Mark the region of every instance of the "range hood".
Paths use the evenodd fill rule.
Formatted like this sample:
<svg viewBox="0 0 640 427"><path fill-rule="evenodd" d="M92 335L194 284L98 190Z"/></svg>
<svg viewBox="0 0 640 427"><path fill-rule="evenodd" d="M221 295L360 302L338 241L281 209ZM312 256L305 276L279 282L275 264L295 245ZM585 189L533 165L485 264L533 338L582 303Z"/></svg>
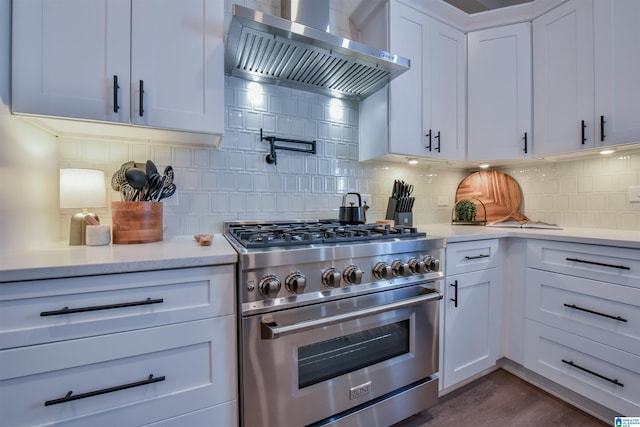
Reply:
<svg viewBox="0 0 640 427"><path fill-rule="evenodd" d="M303 6L301 0L282 0L283 15L294 12L294 21L266 14L234 4L225 55L225 73L253 81L276 84L335 97L360 100L375 92L391 80L410 68L410 60L322 30L317 27L303 24L298 18L304 14L299 13ZM326 5L326 19L328 24L329 0L306 0L307 4L316 9L308 14L318 16L317 7Z"/></svg>

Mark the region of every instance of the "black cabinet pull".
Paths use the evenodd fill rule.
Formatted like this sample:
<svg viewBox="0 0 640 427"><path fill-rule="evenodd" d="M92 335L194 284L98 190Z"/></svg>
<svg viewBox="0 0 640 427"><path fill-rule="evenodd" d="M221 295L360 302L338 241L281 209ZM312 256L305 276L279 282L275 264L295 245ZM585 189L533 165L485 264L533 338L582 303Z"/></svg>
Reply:
<svg viewBox="0 0 640 427"><path fill-rule="evenodd" d="M454 284L450 284L450 286L454 287L454 298L449 298L451 299L449 300L454 302L454 307L458 308L458 284L456 279L454 282Z"/></svg>
<svg viewBox="0 0 640 427"><path fill-rule="evenodd" d="M162 376L154 378L152 373L148 378L144 380L107 388L90 392L73 395L73 391L68 391L65 397L56 399L48 400L44 402L44 406L49 406L86 398L122 390L141 386L165 380L165 376Z"/></svg>
<svg viewBox="0 0 640 427"><path fill-rule="evenodd" d="M83 312L104 310L136 306L154 304L163 303L163 298L155 299L147 298L146 300L123 303L104 305L94 306L75 308L71 309L67 307L65 307L59 310L41 312L40 315L42 317L55 315L59 315L77 313Z"/></svg>
<svg viewBox="0 0 640 427"><path fill-rule="evenodd" d="M630 270L630 267L622 265L616 265L598 262L594 261L584 260L576 258L566 258L567 261L570 261L582 263L595 265L613 268L621 269L626 270Z"/></svg>
<svg viewBox="0 0 640 427"><path fill-rule="evenodd" d="M576 368L595 376L610 382L618 386L623 387L625 386L616 379L611 379L595 372L580 366L576 364L572 361L569 361L562 359L562 362Z"/></svg>
<svg viewBox="0 0 640 427"><path fill-rule="evenodd" d="M604 141L606 137L605 134L604 126L606 122L603 115L601 115L600 120L600 125L601 129L600 136L600 141Z"/></svg>
<svg viewBox="0 0 640 427"><path fill-rule="evenodd" d="M620 316L615 316L599 312L584 308L578 306L574 304L566 304L565 302L564 306L570 308L586 312L600 316L623 322L627 322L627 319L623 318Z"/></svg>
<svg viewBox="0 0 640 427"><path fill-rule="evenodd" d="M435 139L437 139L438 144L436 148L434 149L439 153L440 153L441 143L440 135L440 131L438 131L436 137L435 135Z"/></svg>
<svg viewBox="0 0 640 427"><path fill-rule="evenodd" d="M113 113L117 113L120 107L119 108L118 101L118 88L119 90L118 81L118 76L114 74L113 79L113 90L114 106Z"/></svg>
<svg viewBox="0 0 640 427"><path fill-rule="evenodd" d="M428 144L425 148L429 150L431 153L432 149L432 130L430 129L428 133L424 136L427 137L428 137Z"/></svg>
<svg viewBox="0 0 640 427"><path fill-rule="evenodd" d="M584 145L586 141L585 131L586 127L585 121L583 119L581 122L581 130L582 140L581 144Z"/></svg>
<svg viewBox="0 0 640 427"><path fill-rule="evenodd" d="M476 259L487 258L491 256L488 254L479 254L481 255L473 256L465 256L465 260L472 260Z"/></svg>
<svg viewBox="0 0 640 427"><path fill-rule="evenodd" d="M523 151L526 155L528 152L528 143L527 132L525 132L524 135L523 139L524 141L524 146Z"/></svg>
<svg viewBox="0 0 640 427"><path fill-rule="evenodd" d="M144 110L143 105L144 85L143 80L140 80L139 83L139 117L143 117Z"/></svg>

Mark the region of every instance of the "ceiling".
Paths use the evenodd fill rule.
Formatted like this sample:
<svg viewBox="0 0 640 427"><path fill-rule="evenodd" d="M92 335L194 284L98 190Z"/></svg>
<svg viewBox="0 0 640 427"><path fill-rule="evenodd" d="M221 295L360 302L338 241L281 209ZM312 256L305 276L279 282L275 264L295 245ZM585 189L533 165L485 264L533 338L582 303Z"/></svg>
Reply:
<svg viewBox="0 0 640 427"><path fill-rule="evenodd" d="M469 14L472 14L486 11L515 5L525 3L529 3L533 0L443 0L446 2Z"/></svg>

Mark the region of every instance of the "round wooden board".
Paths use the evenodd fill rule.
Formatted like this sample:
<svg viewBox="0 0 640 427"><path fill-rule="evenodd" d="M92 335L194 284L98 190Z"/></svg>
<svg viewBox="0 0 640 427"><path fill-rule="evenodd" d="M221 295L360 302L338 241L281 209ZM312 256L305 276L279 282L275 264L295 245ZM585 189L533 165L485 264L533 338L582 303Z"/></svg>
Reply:
<svg viewBox="0 0 640 427"><path fill-rule="evenodd" d="M521 221L529 219L520 212L522 201L522 191L517 181L512 177L499 171L488 170L490 171L479 171L472 174L465 178L459 185L456 192L456 203L461 200L470 200L477 204L477 220L483 220L483 203L486 210L486 219L487 223L498 222L511 218ZM478 201L482 201L481 205Z"/></svg>

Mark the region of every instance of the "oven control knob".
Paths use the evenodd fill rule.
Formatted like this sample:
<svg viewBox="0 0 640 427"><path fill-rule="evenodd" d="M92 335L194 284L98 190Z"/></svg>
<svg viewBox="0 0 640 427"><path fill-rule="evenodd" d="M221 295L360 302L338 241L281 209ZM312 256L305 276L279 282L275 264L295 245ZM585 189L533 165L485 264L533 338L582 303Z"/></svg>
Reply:
<svg viewBox="0 0 640 427"><path fill-rule="evenodd" d="M411 270L413 272L417 274L423 274L427 272L427 267L424 261L419 260L415 258L411 258L408 263Z"/></svg>
<svg viewBox="0 0 640 427"><path fill-rule="evenodd" d="M397 276L401 276L405 277L410 275L411 273L410 267L409 264L403 261L399 260L395 260L392 264L393 275L397 277Z"/></svg>
<svg viewBox="0 0 640 427"><path fill-rule="evenodd" d="M336 268L332 267L324 272L322 276L322 281L326 287L336 288L340 287L341 274Z"/></svg>
<svg viewBox="0 0 640 427"><path fill-rule="evenodd" d="M374 276L378 279L390 279L394 277L393 271L392 267L383 262L379 262L374 265L373 272Z"/></svg>
<svg viewBox="0 0 640 427"><path fill-rule="evenodd" d="M363 271L358 268L356 265L351 265L344 270L343 276L345 280L348 284L361 284L362 281Z"/></svg>
<svg viewBox="0 0 640 427"><path fill-rule="evenodd" d="M270 275L263 277L259 283L258 288L261 294L266 297L271 298L275 298L279 292L281 288L281 284L280 280L277 276L273 275Z"/></svg>
<svg viewBox="0 0 640 427"><path fill-rule="evenodd" d="M428 271L438 271L440 262L439 260L429 255L428 255L424 257L423 262L424 262L426 266Z"/></svg>
<svg viewBox="0 0 640 427"><path fill-rule="evenodd" d="M285 286L288 291L292 293L298 294L302 294L306 286L306 279L300 272L296 272L289 275L285 280Z"/></svg>

